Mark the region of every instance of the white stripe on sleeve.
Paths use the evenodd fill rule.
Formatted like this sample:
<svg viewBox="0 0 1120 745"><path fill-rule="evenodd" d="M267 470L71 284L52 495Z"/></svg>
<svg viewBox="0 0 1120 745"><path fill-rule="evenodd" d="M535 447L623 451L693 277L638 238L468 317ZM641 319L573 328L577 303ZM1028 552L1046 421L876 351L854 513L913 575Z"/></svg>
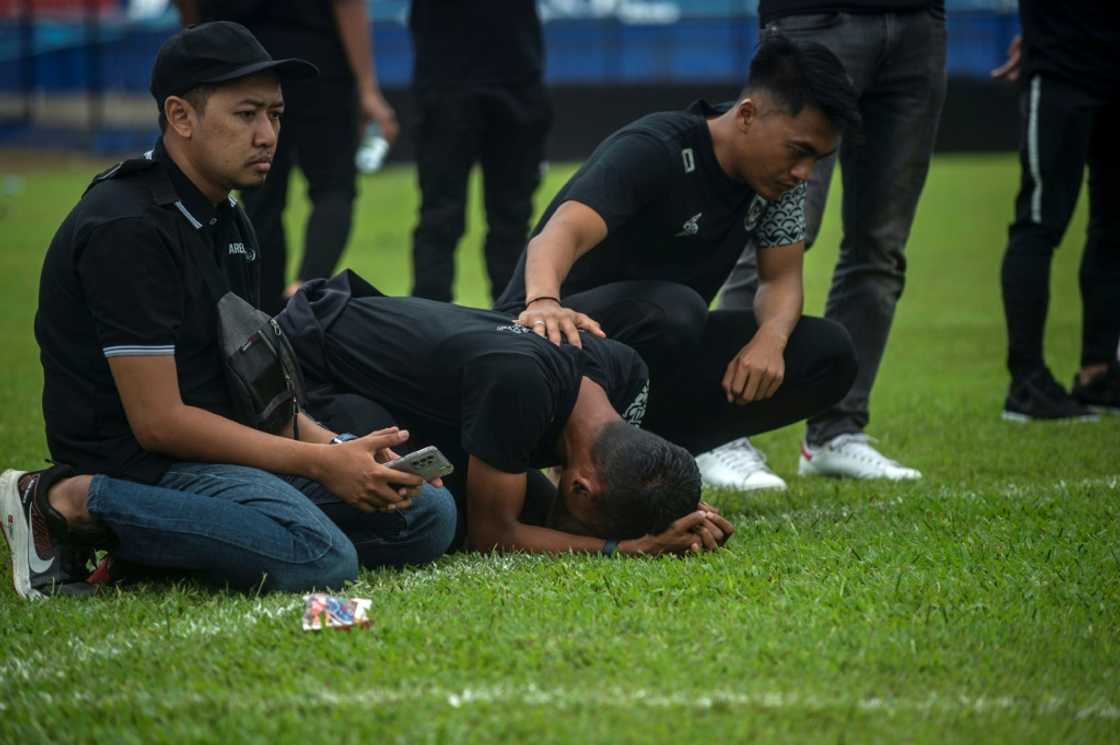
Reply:
<svg viewBox="0 0 1120 745"><path fill-rule="evenodd" d="M105 347L102 350L105 358L129 356L173 356L175 353L175 345L118 345Z"/></svg>

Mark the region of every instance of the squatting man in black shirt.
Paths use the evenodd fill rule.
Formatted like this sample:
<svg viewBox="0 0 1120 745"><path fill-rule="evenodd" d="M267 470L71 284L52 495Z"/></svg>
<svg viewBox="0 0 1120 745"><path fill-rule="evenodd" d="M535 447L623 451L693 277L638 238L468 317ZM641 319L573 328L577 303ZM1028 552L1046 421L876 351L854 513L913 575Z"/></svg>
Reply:
<svg viewBox="0 0 1120 745"><path fill-rule="evenodd" d="M685 111L650 114L609 136L559 192L543 215L508 287L494 306L554 342L580 343L580 330L611 337L635 348L650 367L652 390L645 427L695 452L706 482L745 489L785 485L766 466L744 437L802 420L840 399L851 386L857 368L849 335L838 323L802 316L805 184L816 162L837 150L842 132L859 124L855 91L840 61L823 45L765 36L750 67L748 83L737 103L714 107L700 100ZM760 284L752 310L708 311L709 306L751 237L757 246Z"/></svg>
<svg viewBox="0 0 1120 745"><path fill-rule="evenodd" d="M215 22L185 29L163 44L153 67L151 90L160 108L161 138L147 156L126 161L97 177L56 233L44 260L35 326L44 372L43 408L48 445L55 465L37 472L5 471L0 480L0 507L17 593L33 598L64 588L87 588L83 566L91 548L112 548L114 560L192 576L234 588L295 591L338 586L356 577L359 566L422 564L443 554L453 537L456 510L448 492L382 464L407 435L395 429L344 442L300 412L285 435L270 434L235 422L218 341L216 305L224 287L255 304L258 300L259 249L253 229L230 190L263 183L275 152L284 104L280 82L317 72L304 60L273 60L247 29L235 23Z"/></svg>
<svg viewBox="0 0 1120 745"><path fill-rule="evenodd" d="M687 450L639 428L650 390L646 367L635 351L623 344L585 334L580 345L553 344L501 314L417 298L385 297L350 271L329 281L314 280L297 293L277 319L295 348L308 384L310 411L337 430L363 431L398 423L412 434L410 445L436 444L457 468L446 480L460 507L459 542L477 550L568 551L643 554L678 553L717 548L731 536L732 525L700 499L700 476ZM537 468L565 464L558 494Z"/></svg>

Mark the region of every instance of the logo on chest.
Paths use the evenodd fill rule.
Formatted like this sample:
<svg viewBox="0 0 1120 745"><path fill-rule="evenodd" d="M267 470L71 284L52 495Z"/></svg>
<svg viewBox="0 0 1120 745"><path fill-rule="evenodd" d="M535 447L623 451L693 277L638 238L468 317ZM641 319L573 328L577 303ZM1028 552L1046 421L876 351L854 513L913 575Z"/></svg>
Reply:
<svg viewBox="0 0 1120 745"><path fill-rule="evenodd" d="M682 230L675 235L675 237L687 237L696 235L699 231L699 221L702 216L702 212L700 212L688 219L682 226Z"/></svg>
<svg viewBox="0 0 1120 745"><path fill-rule="evenodd" d="M244 257L246 262L252 262L256 259L256 254L254 250L245 246L243 242L232 242L228 244L228 256L239 255Z"/></svg>
<svg viewBox="0 0 1120 745"><path fill-rule="evenodd" d="M767 205L767 201L757 195L753 198L744 221L744 227L747 232L754 231Z"/></svg>

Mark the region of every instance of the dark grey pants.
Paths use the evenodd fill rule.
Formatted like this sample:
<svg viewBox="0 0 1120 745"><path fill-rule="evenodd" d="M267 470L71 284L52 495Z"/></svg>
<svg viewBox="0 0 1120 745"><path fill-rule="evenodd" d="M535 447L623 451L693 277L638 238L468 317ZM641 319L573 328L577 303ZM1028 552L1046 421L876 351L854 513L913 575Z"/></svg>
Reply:
<svg viewBox="0 0 1120 745"><path fill-rule="evenodd" d="M843 184L843 234L824 316L843 325L851 334L860 368L854 384L842 401L808 420L807 442L817 446L840 434L862 432L869 420L869 396L882 358L905 277L904 249L927 173L945 92L945 18L924 12L857 15L842 13L807 14L781 18L767 26L795 39L822 42L842 60L860 96L860 109L864 124L862 141L845 141L839 154ZM749 244L724 287L719 307L729 309L750 308L758 285L755 246ZM814 167L806 199L807 245L811 246L819 231L836 156Z"/></svg>

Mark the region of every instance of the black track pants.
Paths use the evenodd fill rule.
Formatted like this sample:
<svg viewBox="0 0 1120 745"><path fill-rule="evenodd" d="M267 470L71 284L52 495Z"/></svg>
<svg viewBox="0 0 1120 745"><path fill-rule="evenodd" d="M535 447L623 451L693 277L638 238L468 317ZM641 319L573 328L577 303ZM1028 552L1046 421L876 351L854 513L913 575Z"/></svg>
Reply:
<svg viewBox="0 0 1120 745"><path fill-rule="evenodd" d="M1020 146L1021 183L1002 267L1002 288L1009 343L1008 366L1013 377L1025 377L1044 366L1043 337L1049 301L1050 270L1053 253L1068 227L1087 167L1089 187L1089 225L1080 270L1083 317L1081 365L1085 366L1117 359L1120 340L1120 190L1120 157L1113 141L1120 128L1120 100L1105 102L1058 80L1037 75L1025 83L1022 98L1023 127Z"/></svg>
<svg viewBox="0 0 1120 745"><path fill-rule="evenodd" d="M728 364L755 334L759 326L750 310L711 311L697 292L683 285L664 281L627 281L610 284L563 298L565 306L584 312L599 322L608 336L636 348L651 370L650 404L643 426L699 454L736 438L773 430L807 418L840 400L850 389L858 369L850 337L842 325L822 318L803 317L796 326L785 351L785 379L772 399L741 405L727 403L721 382Z"/></svg>

